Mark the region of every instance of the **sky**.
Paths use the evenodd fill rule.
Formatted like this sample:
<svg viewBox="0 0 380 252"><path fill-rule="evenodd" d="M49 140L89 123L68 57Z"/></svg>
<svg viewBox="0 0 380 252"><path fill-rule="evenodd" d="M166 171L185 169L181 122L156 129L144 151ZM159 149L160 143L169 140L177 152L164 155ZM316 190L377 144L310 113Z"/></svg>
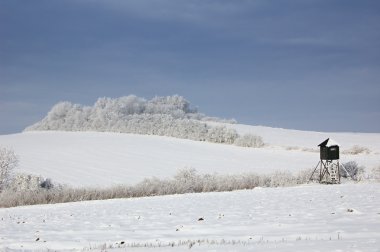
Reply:
<svg viewBox="0 0 380 252"><path fill-rule="evenodd" d="M230 119L234 118L240 123L293 129L332 132L380 132L380 2L376 0L151 0L33 0L0 0L0 135L20 132L26 127L42 119L54 104L64 100L90 106L100 97L119 97L132 94L149 99L155 96L182 95L203 114Z"/></svg>

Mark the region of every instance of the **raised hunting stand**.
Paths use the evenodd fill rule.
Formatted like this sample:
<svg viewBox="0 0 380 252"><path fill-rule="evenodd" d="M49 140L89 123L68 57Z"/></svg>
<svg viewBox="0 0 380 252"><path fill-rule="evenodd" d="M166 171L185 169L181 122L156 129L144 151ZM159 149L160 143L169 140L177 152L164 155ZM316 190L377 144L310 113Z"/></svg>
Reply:
<svg viewBox="0 0 380 252"><path fill-rule="evenodd" d="M328 138L320 144L318 145L320 148L320 160L314 170L309 180L311 180L318 167L319 167L319 183L336 184L340 184L340 179L341 173L340 175L339 152L339 144L332 139Z"/></svg>

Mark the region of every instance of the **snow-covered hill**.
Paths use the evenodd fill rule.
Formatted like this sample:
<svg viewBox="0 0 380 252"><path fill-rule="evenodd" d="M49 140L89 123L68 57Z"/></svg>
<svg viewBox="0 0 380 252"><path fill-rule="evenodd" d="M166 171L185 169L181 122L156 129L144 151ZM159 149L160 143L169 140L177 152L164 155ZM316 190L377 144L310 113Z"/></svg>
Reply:
<svg viewBox="0 0 380 252"><path fill-rule="evenodd" d="M124 251L181 251L190 249L200 251L279 251L378 251L380 239L379 227L379 184L360 184L306 185L284 188L256 188L252 190L223 193L208 193L85 202L0 209L0 251L44 251L55 250L82 251L87 248L96 251ZM380 134L350 133L321 133L215 122L206 122L212 126L223 126L234 129L241 135L249 133L261 136L267 144L262 148L252 148L159 136L103 132L37 131L28 131L17 134L0 136L0 145L14 150L21 160L18 171L50 178L56 182L79 187L86 186L105 187L117 184L135 184L152 175L161 178L172 177L181 168L194 168L200 173L236 174L247 172L270 173L277 170L294 172L315 167L319 159L319 152L316 146L327 138L334 138L341 146L341 162L355 161L369 169L380 165ZM347 153L355 144L369 150L357 155Z"/></svg>
<svg viewBox="0 0 380 252"><path fill-rule="evenodd" d="M212 126L225 126L236 130L240 134L255 134L262 137L267 144L287 147L314 148L317 150L317 145L327 138L332 138L338 142L343 150L349 149L356 145L366 147L375 152L380 152L380 133L363 133L341 132L327 132L305 131L270 127L239 124L234 124L211 122L206 123Z"/></svg>
<svg viewBox="0 0 380 252"><path fill-rule="evenodd" d="M278 170L294 172L300 170L314 167L319 159L319 153L304 148L313 148L317 150L316 146L328 137L333 138L340 143L343 150L358 145L369 148L372 153L355 155L341 154L341 161L345 162L353 160L369 169L380 164L380 134L352 133L323 133L291 130L234 124L222 124L228 127L232 127L242 134L251 133L262 136L267 145L263 148L247 148L228 145L180 139L167 137L116 133L86 132L30 131L17 134L0 136L0 146L10 147L20 156L19 172L29 173L53 179L53 181L77 186L107 186L117 184L133 184L139 182L145 178L155 176L161 178L172 177L179 169L188 168L193 168L202 173L237 174L246 172L269 173Z"/></svg>
<svg viewBox="0 0 380 252"><path fill-rule="evenodd" d="M365 251L379 251L380 243L380 200L380 184L346 184L344 185L313 185L283 188L256 188L252 190L221 193L209 193L151 197L135 199L122 199L12 208L8 209L0 209L0 251L59 251L63 249L70 251L81 251L85 248L95 251L107 251L114 252L107 247L124 247L114 251L188 251L192 244L191 251ZM148 248L143 246L162 246L159 248ZM124 246L140 246L140 248L129 248Z"/></svg>

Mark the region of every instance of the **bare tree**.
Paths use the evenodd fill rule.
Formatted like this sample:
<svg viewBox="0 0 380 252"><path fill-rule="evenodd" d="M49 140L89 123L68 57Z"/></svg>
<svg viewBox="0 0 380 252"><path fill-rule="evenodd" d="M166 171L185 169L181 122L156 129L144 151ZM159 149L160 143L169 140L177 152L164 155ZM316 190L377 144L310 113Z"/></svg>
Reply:
<svg viewBox="0 0 380 252"><path fill-rule="evenodd" d="M5 149L7 148L0 147L0 191L4 190L9 183L11 179L13 170L17 167L18 163L18 158L14 152L13 150Z"/></svg>

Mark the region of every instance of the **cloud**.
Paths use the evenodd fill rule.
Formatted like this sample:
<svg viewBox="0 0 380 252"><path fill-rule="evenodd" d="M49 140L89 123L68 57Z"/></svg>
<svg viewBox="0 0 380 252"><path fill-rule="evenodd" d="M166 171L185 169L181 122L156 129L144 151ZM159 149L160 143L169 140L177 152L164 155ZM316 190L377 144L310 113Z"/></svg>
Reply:
<svg viewBox="0 0 380 252"><path fill-rule="evenodd" d="M284 44L296 46L335 46L337 45L336 42L330 39L325 38L311 37L296 37L292 38L283 39L281 42Z"/></svg>
<svg viewBox="0 0 380 252"><path fill-rule="evenodd" d="M248 5L250 8L255 5L259 5L260 1L216 1L198 0L192 1L174 0L160 0L156 1L138 0L129 1L119 0L100 1L96 0L94 1L88 1L85 3L94 3L106 9L112 10L112 11L126 14L145 19L152 19L164 21L176 21L207 26L217 24L224 19L232 20L234 18L242 14L247 9Z"/></svg>
<svg viewBox="0 0 380 252"><path fill-rule="evenodd" d="M11 113L19 111L34 111L39 107L34 103L22 101L0 101L0 113Z"/></svg>

